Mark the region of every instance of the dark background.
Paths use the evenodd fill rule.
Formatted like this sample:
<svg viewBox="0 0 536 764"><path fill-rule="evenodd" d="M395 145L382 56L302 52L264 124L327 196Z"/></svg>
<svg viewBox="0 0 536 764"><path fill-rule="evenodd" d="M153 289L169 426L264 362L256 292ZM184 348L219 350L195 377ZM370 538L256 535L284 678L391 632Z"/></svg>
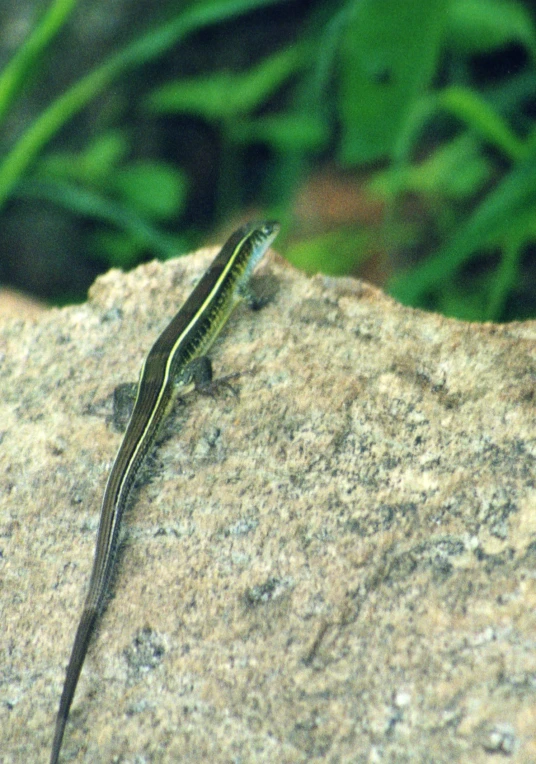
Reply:
<svg viewBox="0 0 536 764"><path fill-rule="evenodd" d="M95 276L113 266L127 269L154 257L170 257L222 239L245 218L276 217L284 224L277 249L305 271L359 275L375 282L404 302L466 319L506 321L536 315L534 242L536 237L536 37L533 5L509 0L407 0L363 0L351 2L152 2L148 0L57 0L51 3L5 0L0 7L0 283L57 304L83 300Z"/></svg>

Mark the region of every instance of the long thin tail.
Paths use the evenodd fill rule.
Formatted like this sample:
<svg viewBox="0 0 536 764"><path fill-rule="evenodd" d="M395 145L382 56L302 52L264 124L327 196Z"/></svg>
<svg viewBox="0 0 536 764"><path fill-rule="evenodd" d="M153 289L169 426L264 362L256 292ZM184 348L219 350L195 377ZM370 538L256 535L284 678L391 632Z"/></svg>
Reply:
<svg viewBox="0 0 536 764"><path fill-rule="evenodd" d="M90 640L96 624L98 613L97 608L85 608L82 615L77 631L68 666L56 721L54 738L50 760L50 764L57 764L65 728L69 713Z"/></svg>

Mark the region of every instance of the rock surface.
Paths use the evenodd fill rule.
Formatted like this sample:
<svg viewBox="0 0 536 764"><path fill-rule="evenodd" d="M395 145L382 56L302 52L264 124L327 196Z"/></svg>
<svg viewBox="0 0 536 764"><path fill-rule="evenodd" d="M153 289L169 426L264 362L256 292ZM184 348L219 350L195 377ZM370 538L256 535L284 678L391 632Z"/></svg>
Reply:
<svg viewBox="0 0 536 764"><path fill-rule="evenodd" d="M239 399L223 392L214 399L193 395L179 405L125 517L129 536L120 556L114 590L83 670L64 739L64 762L449 762L536 762L536 649L535 322L500 326L466 324L402 307L363 282L301 276L272 254L258 270L257 290L271 299L259 314L239 307L211 353L217 375L252 369L238 380ZM97 281L86 304L48 312L32 321L3 323L0 333L0 687L0 759L4 762L46 762L66 665L89 578L103 486L122 436L110 425L112 392L119 383L135 380L143 357L215 252L208 251L164 264L152 263L126 275L113 271Z"/></svg>

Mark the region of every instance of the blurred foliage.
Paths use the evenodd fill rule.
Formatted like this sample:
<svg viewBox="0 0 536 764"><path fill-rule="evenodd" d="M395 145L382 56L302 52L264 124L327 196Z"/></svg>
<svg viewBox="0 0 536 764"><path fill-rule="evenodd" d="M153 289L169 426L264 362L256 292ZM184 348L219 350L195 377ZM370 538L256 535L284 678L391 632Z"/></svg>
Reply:
<svg viewBox="0 0 536 764"><path fill-rule="evenodd" d="M5 151L0 161L0 212L11 199L45 199L95 224L87 232L89 247L107 266L131 267L149 254L167 258L193 244L201 222L192 213L195 197L190 171L169 154L137 156L128 112L121 115L75 149L53 141L63 127L116 82L124 82L134 72L167 60L176 46L195 45L196 33L240 22L247 40L247 23L252 13L267 13L271 46L247 51L246 64L194 67L189 75L154 67L136 98L136 109L149 126L172 120L179 132L186 119L207 127L218 140L218 164L212 168L214 199L211 224L218 226L252 203L281 219L288 236L279 247L292 262L310 272L354 273L379 252L386 253L384 269L387 289L401 301L470 320L504 320L536 313L534 252L536 245L536 132L534 127L536 35L533 13L518 0L341 0L329 4L312 2L292 40L278 32L277 20L287 17L289 4L275 0L201 0L187 4L168 3L168 19L110 56L46 106ZM294 201L315 168L329 163L364 179L364 192L383 206L382 223L375 226L345 221L325 227L313 219L302 223L302 237L289 236L295 226ZM0 76L0 127L22 92L39 81L40 64L52 52L54 39L66 24L78 0L54 0ZM511 53L520 64L498 78L488 64ZM229 62L237 60L229 42Z"/></svg>
<svg viewBox="0 0 536 764"><path fill-rule="evenodd" d="M339 155L342 164L354 165L390 156L407 119L408 106L424 92L437 68L444 17L447 0L407 0L403 3L397 3L392 0L363 0L355 5L354 12L346 25L340 44L341 68L339 86L339 109L342 127Z"/></svg>
<svg viewBox="0 0 536 764"><path fill-rule="evenodd" d="M28 195L57 202L81 215L112 224L113 229L99 227L92 236L93 251L109 266L128 268L136 264L147 249L151 249L155 255L165 258L174 256L184 244L179 237L165 234L154 224L172 219L180 213L187 195L187 183L184 173L166 162L151 160L127 160L129 146L125 131L116 130L100 135L79 153L65 152L52 152L37 161L33 182L22 187Z"/></svg>

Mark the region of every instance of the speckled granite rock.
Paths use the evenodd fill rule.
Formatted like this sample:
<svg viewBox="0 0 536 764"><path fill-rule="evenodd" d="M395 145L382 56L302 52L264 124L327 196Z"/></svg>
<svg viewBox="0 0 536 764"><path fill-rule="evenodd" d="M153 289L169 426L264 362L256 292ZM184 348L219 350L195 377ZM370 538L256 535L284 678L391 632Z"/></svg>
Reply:
<svg viewBox="0 0 536 764"><path fill-rule="evenodd" d="M86 661L63 744L65 762L455 762L536 762L536 653L535 322L502 326L466 324L404 308L361 281L307 278L270 256L260 270L256 289L272 298L260 314L239 308L211 354L217 374L253 369L239 380L240 396L191 397L180 406L127 515L128 540L121 555L112 597ZM113 271L95 283L88 304L47 313L32 322L5 323L0 334L0 647L0 749L2 762L46 762L66 664L89 577L102 491L121 436L109 425L111 396L118 383L135 380L142 358L214 254L208 251L165 264L152 263L126 275Z"/></svg>

